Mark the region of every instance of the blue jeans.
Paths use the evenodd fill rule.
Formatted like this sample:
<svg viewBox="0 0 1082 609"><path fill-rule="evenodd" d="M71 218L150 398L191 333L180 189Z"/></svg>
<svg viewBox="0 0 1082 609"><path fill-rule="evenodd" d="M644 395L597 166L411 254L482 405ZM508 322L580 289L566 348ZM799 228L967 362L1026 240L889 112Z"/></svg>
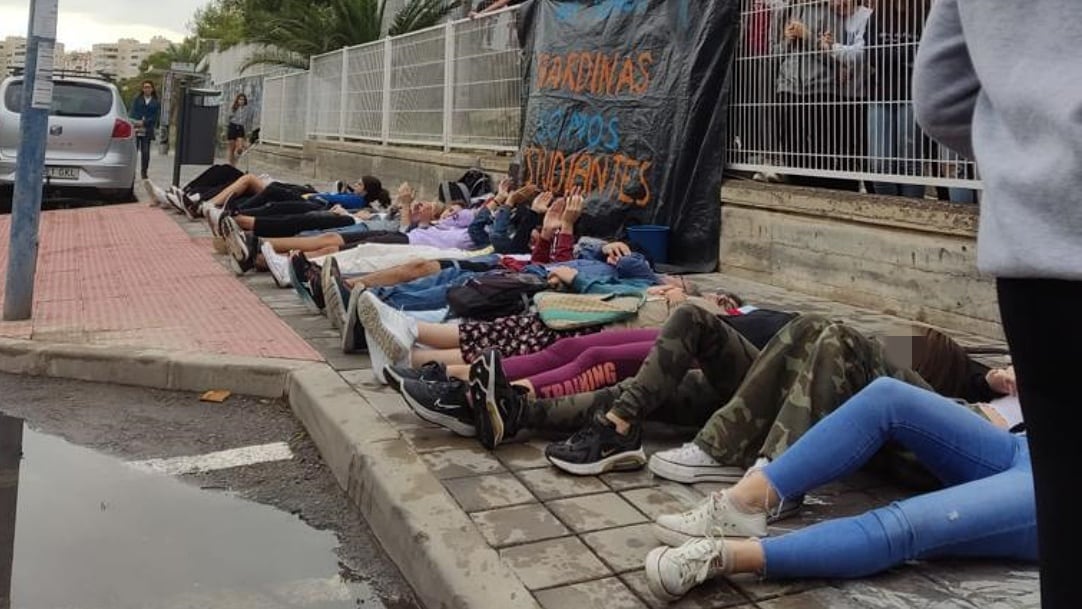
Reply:
<svg viewBox="0 0 1082 609"><path fill-rule="evenodd" d="M876 103L869 106L867 118L869 169L875 173L902 175L917 175L918 145L920 138L912 107L909 103ZM872 182L871 187L875 194L923 198L925 189L923 185L883 182Z"/></svg>
<svg viewBox="0 0 1082 609"><path fill-rule="evenodd" d="M908 560L941 557L986 557L1037 560L1036 513L1028 447L1025 437L1013 435L990 424L980 416L936 394L893 379L877 379L812 428L784 454L762 471L780 496L792 498L855 471L888 441L895 441L911 451L946 486L941 490L909 498L858 516L827 521L798 531L762 541L766 576L773 578L812 577L854 578L877 573Z"/></svg>
<svg viewBox="0 0 1082 609"><path fill-rule="evenodd" d="M466 271L453 266L442 270L436 274L413 280L399 285L374 288L373 293L381 300L398 309L406 311L425 311L439 309L447 306L446 292L450 287L463 284L469 277L478 274L474 271Z"/></svg>

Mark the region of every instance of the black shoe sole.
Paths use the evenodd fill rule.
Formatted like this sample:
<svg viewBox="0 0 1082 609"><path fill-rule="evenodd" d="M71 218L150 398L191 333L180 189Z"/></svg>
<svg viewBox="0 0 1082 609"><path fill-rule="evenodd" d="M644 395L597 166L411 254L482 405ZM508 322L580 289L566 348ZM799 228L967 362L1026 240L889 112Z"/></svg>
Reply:
<svg viewBox="0 0 1082 609"><path fill-rule="evenodd" d="M477 433L476 427L463 422L454 417L434 412L422 406L407 392L403 391L402 394L407 404L413 412L422 419L429 422L449 430L458 435L464 437L475 437Z"/></svg>
<svg viewBox="0 0 1082 609"><path fill-rule="evenodd" d="M492 450L504 440L505 425L497 404L491 398L495 393L495 374L491 368L497 352L491 350L484 353L481 358L470 366L470 381L469 391L479 438L483 446Z"/></svg>
<svg viewBox="0 0 1082 609"><path fill-rule="evenodd" d="M402 393L402 387L403 381L407 379L393 370L392 367L388 366L382 372L384 378L388 385L396 391Z"/></svg>
<svg viewBox="0 0 1082 609"><path fill-rule="evenodd" d="M598 475L612 471L629 471L641 469L647 461L643 448L639 447L638 449L617 453L591 463L573 463L546 455L547 460L554 466L568 473L581 476Z"/></svg>

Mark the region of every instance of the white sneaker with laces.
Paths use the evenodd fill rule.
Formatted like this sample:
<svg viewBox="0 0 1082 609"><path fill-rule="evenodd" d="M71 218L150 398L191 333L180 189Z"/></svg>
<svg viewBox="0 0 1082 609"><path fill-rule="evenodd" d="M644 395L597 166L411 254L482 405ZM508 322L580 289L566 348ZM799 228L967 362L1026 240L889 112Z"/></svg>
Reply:
<svg viewBox="0 0 1082 609"><path fill-rule="evenodd" d="M289 274L289 260L287 256L275 252L269 241L263 241L260 247L268 268L276 284L280 288L287 288L291 286L291 282Z"/></svg>
<svg viewBox="0 0 1082 609"><path fill-rule="evenodd" d="M735 508L723 490L720 494L712 494L696 507L682 513L661 515L654 521L654 532L659 541L671 546L677 546L696 538L718 536L741 537L764 537L768 535L767 526L767 516L766 512L746 513Z"/></svg>
<svg viewBox="0 0 1082 609"><path fill-rule="evenodd" d="M694 587L724 572L725 548L723 539L705 538L690 541L678 547L658 547L648 553L645 562L645 571L648 588L658 598L670 602L678 600Z"/></svg>
<svg viewBox="0 0 1082 609"><path fill-rule="evenodd" d="M365 291L359 295L357 310L358 317L366 332L366 336L371 354L373 344L377 345L388 362L386 365L408 365L410 351L417 338L417 324L416 320L382 302L370 291ZM373 356L373 370L383 370L375 366L375 356ZM376 378L381 378L383 374L377 374Z"/></svg>
<svg viewBox="0 0 1082 609"><path fill-rule="evenodd" d="M678 448L659 452L652 455L649 461L649 470L659 477L687 484L703 482L737 483L742 479L745 473L743 468L722 465L706 453L693 442L689 442Z"/></svg>

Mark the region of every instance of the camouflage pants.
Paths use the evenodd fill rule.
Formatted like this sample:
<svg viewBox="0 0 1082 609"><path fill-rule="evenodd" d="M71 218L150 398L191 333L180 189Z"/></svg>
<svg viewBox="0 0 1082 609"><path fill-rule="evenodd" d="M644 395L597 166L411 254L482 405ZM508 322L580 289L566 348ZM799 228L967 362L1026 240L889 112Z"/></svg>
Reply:
<svg viewBox="0 0 1082 609"><path fill-rule="evenodd" d="M661 333L637 374L612 387L586 393L536 401L528 411L530 427L537 429L575 430L582 426L592 412L612 410L624 420L637 421L650 417L673 423L698 427L723 403L731 397L758 355L758 350L728 324L713 314L697 306L685 304L677 308L661 329Z"/></svg>
<svg viewBox="0 0 1082 609"><path fill-rule="evenodd" d="M889 376L923 388L929 387L914 371L889 364L881 345L847 326L816 315L802 315L786 325L766 346L731 399L711 416L695 439L696 444L722 464L749 467L759 455L774 459L800 438L814 423L834 410L875 378Z"/></svg>

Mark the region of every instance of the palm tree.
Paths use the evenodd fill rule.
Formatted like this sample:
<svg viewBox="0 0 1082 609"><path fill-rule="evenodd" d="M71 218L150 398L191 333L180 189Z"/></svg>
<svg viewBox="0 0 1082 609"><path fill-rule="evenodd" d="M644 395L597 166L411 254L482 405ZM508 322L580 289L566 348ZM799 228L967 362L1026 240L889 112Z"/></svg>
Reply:
<svg viewBox="0 0 1082 609"><path fill-rule="evenodd" d="M262 25L252 42L266 44L269 48L253 53L241 67L241 72L257 65L271 65L304 69L308 67L308 58L342 48L372 42L379 39L387 0L329 0L321 5L305 0L285 0L274 13L262 15ZM394 15L389 34L398 35L435 25L461 4L461 0L409 0L408 4Z"/></svg>

